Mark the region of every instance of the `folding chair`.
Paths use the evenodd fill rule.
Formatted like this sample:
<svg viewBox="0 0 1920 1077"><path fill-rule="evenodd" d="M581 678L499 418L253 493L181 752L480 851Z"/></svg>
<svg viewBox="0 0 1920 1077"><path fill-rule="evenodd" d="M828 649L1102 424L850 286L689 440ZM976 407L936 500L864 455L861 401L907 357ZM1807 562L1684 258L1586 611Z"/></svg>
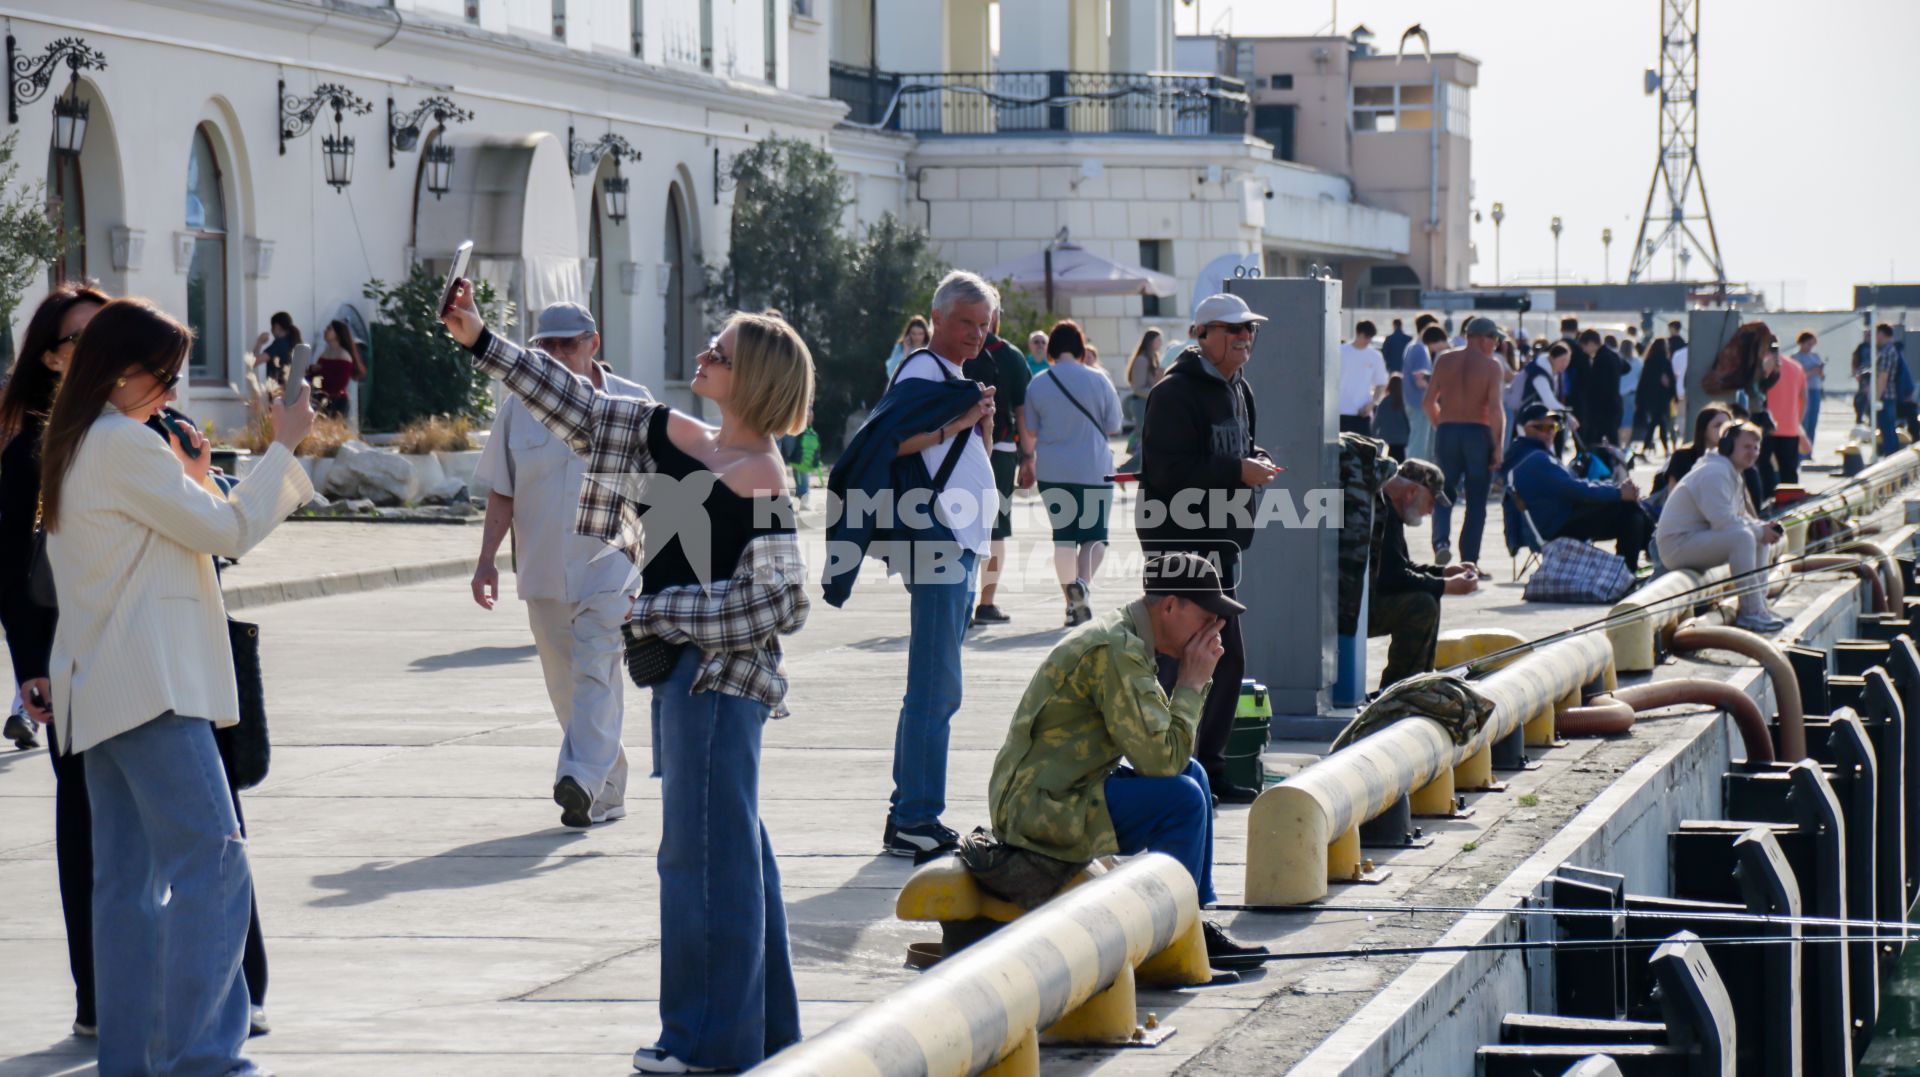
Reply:
<svg viewBox="0 0 1920 1077"><path fill-rule="evenodd" d="M1517 582L1538 565L1545 543L1523 500L1509 483L1503 502L1504 529L1507 547L1514 562L1513 581ZM1523 559L1519 554L1524 548L1527 552Z"/></svg>

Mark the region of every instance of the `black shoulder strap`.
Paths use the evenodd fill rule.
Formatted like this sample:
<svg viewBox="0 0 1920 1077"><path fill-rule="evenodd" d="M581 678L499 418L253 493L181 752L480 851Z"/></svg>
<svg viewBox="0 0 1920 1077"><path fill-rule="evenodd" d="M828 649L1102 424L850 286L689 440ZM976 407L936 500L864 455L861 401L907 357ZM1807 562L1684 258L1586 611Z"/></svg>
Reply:
<svg viewBox="0 0 1920 1077"><path fill-rule="evenodd" d="M907 355L895 369L894 373L889 382L889 388L896 384L902 372L913 359L923 354L934 355L936 366L942 376L942 381L950 381L955 380L953 375L947 370L946 363L928 349L923 347Z"/></svg>
<svg viewBox="0 0 1920 1077"><path fill-rule="evenodd" d="M969 427L955 438L933 479L933 490L936 495L943 491L957 465L973 429ZM934 355L928 348L922 348L905 357L895 370L889 385L890 389L896 384L901 373L912 360L922 354ZM948 370L945 362L935 355L934 359L945 383L956 380Z"/></svg>
<svg viewBox="0 0 1920 1077"><path fill-rule="evenodd" d="M1063 379L1059 377L1054 369L1050 369L1044 373L1056 386L1071 404L1085 416L1104 437L1105 431L1097 419L1068 389Z"/></svg>

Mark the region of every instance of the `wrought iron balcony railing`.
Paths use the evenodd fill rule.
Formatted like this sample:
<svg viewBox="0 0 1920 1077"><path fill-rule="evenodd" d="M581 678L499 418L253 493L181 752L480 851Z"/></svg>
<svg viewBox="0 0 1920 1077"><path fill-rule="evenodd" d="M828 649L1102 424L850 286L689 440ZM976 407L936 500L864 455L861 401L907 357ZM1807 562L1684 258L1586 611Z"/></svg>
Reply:
<svg viewBox="0 0 1920 1077"><path fill-rule="evenodd" d="M851 105L848 123L924 136L981 135L1143 134L1239 137L1247 133L1248 97L1241 81L1219 75L1052 71L1007 71L984 73L896 73L835 64L830 67L831 95Z"/></svg>

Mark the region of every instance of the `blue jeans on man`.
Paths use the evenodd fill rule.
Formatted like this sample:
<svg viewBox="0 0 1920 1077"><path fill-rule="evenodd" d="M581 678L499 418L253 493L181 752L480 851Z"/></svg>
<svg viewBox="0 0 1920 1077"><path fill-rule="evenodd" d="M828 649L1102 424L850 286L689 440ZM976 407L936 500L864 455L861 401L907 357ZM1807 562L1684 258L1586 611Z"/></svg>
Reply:
<svg viewBox="0 0 1920 1077"><path fill-rule="evenodd" d="M961 648L973 605L976 557L972 551L960 551L957 563L950 562L939 572L918 560L904 573L910 598L910 633L905 691L896 731L890 817L901 828L937 823L944 810L950 722L962 703Z"/></svg>
<svg viewBox="0 0 1920 1077"><path fill-rule="evenodd" d="M252 887L248 857L210 721L168 713L91 747L83 754L92 813L95 1001L99 1020L98 1070L104 1075L161 1073L243 1075L259 1072L241 1053L249 1033L249 996L241 966L250 918Z"/></svg>
<svg viewBox="0 0 1920 1077"><path fill-rule="evenodd" d="M1196 760L1189 760L1182 774L1163 777L1145 777L1124 764L1117 767L1103 785L1121 855L1158 851L1180 861L1193 877L1203 906L1217 899L1211 881L1213 838L1212 796L1206 771Z"/></svg>
<svg viewBox="0 0 1920 1077"><path fill-rule="evenodd" d="M670 677L651 690L656 760L662 779L662 827L657 866L660 882L661 1048L689 1065L745 1070L800 1039L801 1028L778 865L758 813L758 778L762 732L771 709L763 703L718 691L690 692L702 655L697 647L686 647Z"/></svg>
<svg viewBox="0 0 1920 1077"><path fill-rule="evenodd" d="M1806 391L1806 406L1802 422L1802 428L1811 447L1816 435L1820 408L1823 400L1823 389L1810 387ZM1813 452L1802 453L1802 459L1812 459Z"/></svg>
<svg viewBox="0 0 1920 1077"><path fill-rule="evenodd" d="M1898 408L1893 401L1884 399L1879 402L1877 414L1877 425L1879 434L1878 453L1884 457L1898 452L1901 447L1898 434L1899 422Z"/></svg>
<svg viewBox="0 0 1920 1077"><path fill-rule="evenodd" d="M1491 478L1492 435L1489 427L1482 423L1450 422L1440 424L1435 431L1436 464L1442 469L1449 500L1458 501L1464 485L1466 510L1458 547L1459 560L1476 563L1480 556ZM1452 506L1437 503L1433 513L1433 539L1435 547L1451 546Z"/></svg>

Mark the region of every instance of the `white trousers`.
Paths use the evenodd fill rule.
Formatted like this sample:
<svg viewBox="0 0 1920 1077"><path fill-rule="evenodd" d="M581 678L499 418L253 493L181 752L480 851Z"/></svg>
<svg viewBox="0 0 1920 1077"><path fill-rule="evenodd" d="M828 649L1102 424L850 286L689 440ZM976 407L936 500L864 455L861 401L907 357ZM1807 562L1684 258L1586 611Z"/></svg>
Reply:
<svg viewBox="0 0 1920 1077"><path fill-rule="evenodd" d="M594 811L623 805L629 769L621 738L624 715L622 673L623 643L619 628L628 610L628 598L615 590L576 603L554 599L526 599L529 621L553 709L564 733L554 780L572 776L593 799Z"/></svg>
<svg viewBox="0 0 1920 1077"><path fill-rule="evenodd" d="M1703 570L1725 564L1735 576L1752 571L1760 564L1763 552L1761 543L1749 528L1692 531L1657 538L1660 563L1667 567ZM1744 577L1735 585L1751 587L1738 600L1741 615L1766 613L1765 590L1759 587L1757 577Z"/></svg>

